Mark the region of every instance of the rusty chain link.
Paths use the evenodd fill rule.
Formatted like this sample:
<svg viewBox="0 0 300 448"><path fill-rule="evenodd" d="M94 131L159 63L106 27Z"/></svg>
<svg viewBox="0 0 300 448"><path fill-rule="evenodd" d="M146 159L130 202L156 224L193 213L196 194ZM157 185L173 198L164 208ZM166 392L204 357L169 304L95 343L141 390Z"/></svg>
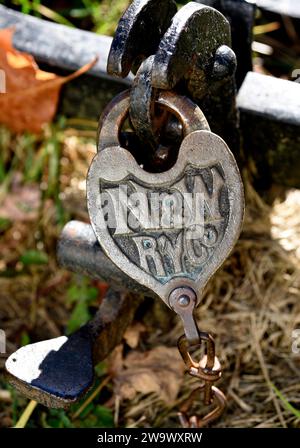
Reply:
<svg viewBox="0 0 300 448"><path fill-rule="evenodd" d="M204 341L206 344L206 353L199 362L194 361L189 351L190 345L185 335L181 336L178 340L178 348L187 368L188 373L193 377L199 378L203 382L200 386L193 390L187 399L182 405L178 414L181 425L185 428L201 428L207 425L219 417L223 412L226 405L226 398L221 390L214 386L213 384L220 379L222 373L220 363L218 359L215 355L215 344L212 336L208 333L201 332L199 335L199 341L196 347L193 343L193 348L200 347ZM214 404L215 408L203 417L201 418L196 415L189 416L188 413L199 394L203 395L203 401L206 406Z"/></svg>
<svg viewBox="0 0 300 448"><path fill-rule="evenodd" d="M169 303L172 309L179 315L182 320L185 334L180 337L177 343L178 349L186 366L189 375L197 378L201 381L201 385L193 390L181 407L178 415L181 425L185 428L200 428L205 426L219 417L223 412L226 405L226 398L222 392L213 384L220 379L222 373L220 363L215 354L215 343L213 337L208 333L200 331L194 316L194 310L197 303L197 295L191 288L181 287L172 291L169 297ZM214 404L215 408L203 417L201 418L196 415L188 416L194 402L199 394L203 396L204 405L207 406ZM192 356L190 350L195 350L205 343L205 353L199 362L195 361Z"/></svg>

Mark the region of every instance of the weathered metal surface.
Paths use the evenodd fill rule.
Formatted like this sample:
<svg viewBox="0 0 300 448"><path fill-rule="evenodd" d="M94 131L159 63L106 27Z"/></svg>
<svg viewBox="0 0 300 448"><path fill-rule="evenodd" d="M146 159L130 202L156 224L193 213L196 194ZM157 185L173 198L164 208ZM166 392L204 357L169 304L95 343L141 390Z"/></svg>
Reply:
<svg viewBox="0 0 300 448"><path fill-rule="evenodd" d="M146 288L142 288L138 283L125 274L105 255L98 242L91 225L78 221L71 221L66 224L61 233L57 248L57 258L60 265L68 270L86 275L92 278L101 280L110 283L112 288L118 291L124 291L128 290L139 293L147 293L151 294Z"/></svg>
<svg viewBox="0 0 300 448"><path fill-rule="evenodd" d="M237 98L237 102L241 113L241 123L246 159L254 161L255 170L254 175L258 189L269 189L273 183L290 188L300 188L300 165L299 161L300 153L300 83L288 81L250 72L247 76Z"/></svg>
<svg viewBox="0 0 300 448"><path fill-rule="evenodd" d="M158 91L152 87L152 70L154 59L154 55L147 58L141 65L137 72L130 91L130 110L129 108L130 119L135 132L142 144L147 144L147 149L143 152L153 153L158 146L158 131L155 125L155 112L157 112L157 108L155 108L155 102L158 95Z"/></svg>
<svg viewBox="0 0 300 448"><path fill-rule="evenodd" d="M195 131L203 128L203 115L195 104L170 92L161 92L157 101L178 116L182 125L184 137L175 165L165 173L153 174L143 170L129 152L118 145L119 131L126 109L123 95L121 99L122 109L116 100L101 122L100 137L100 150L93 160L88 173L87 186L88 209L92 225L100 244L107 255L120 269L147 288L153 291L168 304L168 296L173 289L183 285L196 290L200 297L203 288L211 276L228 255L237 239L241 228L244 207L242 183L234 157L223 140L209 131ZM180 199L190 195L195 199L198 194L204 196L205 220L199 222L192 219L188 226L184 220L183 211L186 215L189 211L180 206ZM160 195L169 197L172 192L177 195L174 216L166 226L161 217L162 209L161 200L156 199ZM138 204L144 209L142 214L132 209L138 205L129 205L133 199L132 193L137 193L146 200ZM131 212L136 220L135 225L126 218ZM151 195L157 200L148 208ZM170 223L173 219L178 221L178 228ZM194 207L200 207L199 197ZM198 234L200 226L204 233ZM203 217L204 209L198 213Z"/></svg>
<svg viewBox="0 0 300 448"><path fill-rule="evenodd" d="M94 364L104 359L121 340L126 328L132 320L138 306L142 300L141 296L125 295L110 291L101 304L94 318L69 337L65 336L24 346L11 355L7 360L5 365L8 381L25 396L49 407L56 408L66 408L84 395L92 386L94 378Z"/></svg>
<svg viewBox="0 0 300 448"><path fill-rule="evenodd" d="M118 146L120 144L119 139L120 130L124 121L128 116L129 111L130 95L129 91L123 92L109 104L101 117L99 127L98 143L97 145L98 151L101 151L108 147ZM170 92L166 92L162 91L157 98L157 104L166 109L180 120L182 127L183 135L185 136L197 130L210 130L210 128L203 112L191 101L187 98Z"/></svg>
<svg viewBox="0 0 300 448"><path fill-rule="evenodd" d="M213 7L219 11L226 17L230 24L232 40L232 48L238 61L236 73L236 79L237 87L240 87L247 73L252 70L252 44L253 30L255 15L255 5L249 3L245 0L195 0L198 2Z"/></svg>
<svg viewBox="0 0 300 448"><path fill-rule="evenodd" d="M182 134L186 135L194 130L201 129L206 130L210 129L206 119L201 110L197 107L187 98L168 92L163 92L157 97L156 106L159 106L174 116L174 119L180 119L181 110L185 109L185 121L179 127L180 131L178 143L164 148L165 150L161 157L158 156L163 146L157 144L157 150L154 152L152 148L143 143L139 140L132 145L132 138L130 139L130 135L135 136L135 133L127 133L127 138L128 142L124 141L121 133L122 146L130 151L139 165L142 164L145 169L150 172L156 172L165 171L170 168L175 163L182 138ZM118 96L114 98L104 111L100 119L98 133L98 141L97 145L98 151L104 149L109 146L118 146L120 143L119 139L122 126L128 115L130 108L130 101L132 97L129 91L124 91Z"/></svg>
<svg viewBox="0 0 300 448"><path fill-rule="evenodd" d="M190 2L179 10L173 19L171 25L161 40L155 56L152 74L152 82L154 87L167 90L175 87L183 78L192 83L190 90L197 90L197 95L200 88L203 96L208 80L208 69L211 72L214 57L218 48L223 45L231 46L230 27L224 16L214 9L194 2ZM194 79L195 72L199 73L201 70L201 76L198 80L197 86ZM208 37L213 35L213 40Z"/></svg>
<svg viewBox="0 0 300 448"><path fill-rule="evenodd" d="M194 315L194 310L198 302L196 293L193 289L185 287L178 287L173 290L169 296L168 300L170 308L174 310L176 314L178 314L182 320L186 338L191 344L199 342L199 331Z"/></svg>
<svg viewBox="0 0 300 448"><path fill-rule="evenodd" d="M127 76L136 63L140 63L142 59L155 53L159 44L161 38L170 25L172 18L177 10L176 3L172 0L135 0L128 7L120 20L112 43L107 66L107 70L109 74L121 77Z"/></svg>
<svg viewBox="0 0 300 448"><path fill-rule="evenodd" d="M205 114L213 132L221 136L229 145L235 154L239 154L238 118L235 103L235 79L236 59L234 53L230 48L231 42L230 26L224 16L215 9L202 5L190 2L178 11L174 17L170 27L162 39L155 55L152 72L152 83L155 88L162 89L171 89L177 86L179 92L185 94L198 104ZM213 35L213 39L207 37Z"/></svg>
<svg viewBox="0 0 300 448"><path fill-rule="evenodd" d="M184 6L175 14L169 27L162 36L154 58L151 80L154 88L167 90L175 88L180 94L184 94L192 98L202 108L208 119L213 131L221 135L237 155L239 151L238 117L235 105L235 81L234 74L236 66L236 57L230 48L231 42L229 23L221 13L210 7L191 2ZM113 47L118 49L118 60L129 60L137 59L137 53L132 57L130 53L132 49L126 46L126 38L129 42L134 29L133 22L126 19L128 9L119 23L113 43ZM140 52L140 60L149 55L148 49L151 36L151 28L147 29L148 23L146 22L143 34L150 34L147 39L143 39L139 46ZM119 36L124 35L123 30L125 23L129 27L123 43L119 47ZM111 71L121 76L127 73L130 68L127 64L127 70L123 71L120 66L118 71ZM108 61L108 69L116 65L113 57L116 50L108 57L114 61ZM161 0L151 2L161 6L165 3ZM129 9L140 2L136 0ZM213 35L213 39L207 37Z"/></svg>

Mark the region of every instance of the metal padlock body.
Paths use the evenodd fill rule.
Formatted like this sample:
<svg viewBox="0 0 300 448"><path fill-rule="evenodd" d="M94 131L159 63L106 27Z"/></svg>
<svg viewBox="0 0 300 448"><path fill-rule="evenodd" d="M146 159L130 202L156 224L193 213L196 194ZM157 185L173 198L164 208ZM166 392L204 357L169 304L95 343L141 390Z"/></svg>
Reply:
<svg viewBox="0 0 300 448"><path fill-rule="evenodd" d="M244 199L242 182L234 156L221 138L211 132L201 111L194 103L183 97L167 92L162 92L158 101L180 118L185 136L180 147L178 157L174 166L166 172L155 174L144 171L137 163L129 151L118 145L119 130L128 113L129 101L124 93L107 110L102 117L99 135L99 150L91 164L87 179L87 197L89 214L94 231L102 248L110 259L126 274L154 292L168 304L169 294L176 288L184 285L195 290L199 299L206 283L230 253L240 233L244 211ZM197 197L202 198L203 225L196 229L194 224L187 226L185 219L186 210L183 205L187 196L196 202L189 202L189 213L193 205L197 208ZM169 221L163 213L162 206L167 204L169 199ZM201 237L191 237L196 230Z"/></svg>

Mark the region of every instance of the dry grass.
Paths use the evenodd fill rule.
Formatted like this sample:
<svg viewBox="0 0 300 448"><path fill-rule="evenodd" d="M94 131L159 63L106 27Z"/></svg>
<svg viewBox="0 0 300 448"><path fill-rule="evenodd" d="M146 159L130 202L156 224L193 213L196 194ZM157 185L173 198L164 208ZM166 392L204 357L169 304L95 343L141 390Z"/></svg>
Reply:
<svg viewBox="0 0 300 448"><path fill-rule="evenodd" d="M292 354L292 331L300 327L300 193L296 191L289 192L285 201L270 207L265 204L252 188L245 171L244 178L246 187L247 209L243 233L232 254L209 284L197 312L201 329L215 333L217 344L217 351L225 370L220 385L228 397L227 413L214 425L220 427L289 427L300 426L297 416L275 392L274 385L294 408L300 408L300 354ZM20 345L24 332L34 341L58 336L63 332L68 320L71 306L66 300L66 290L72 281L72 275L58 268L55 259L55 243L60 230L55 220L55 207L53 199L49 198L42 202L34 220L29 222L17 222L1 236L1 247L7 249L1 267L3 272L9 265L14 277L0 276L0 311L1 327L7 331L8 351L13 351ZM86 219L84 183L87 168L94 151L94 145L85 141L74 131L68 131L63 138L60 177L61 200L70 217ZM194 381L186 376L186 381L176 400L167 405L154 393L144 396L138 392L131 400L122 401L113 390L109 399L105 396L105 404L113 409L116 423L122 426L177 426L176 412L179 404L188 394ZM182 330L179 321L176 326L164 334L156 326L141 335L137 350L151 349L159 345L174 346ZM42 241L50 263L23 270L18 260L23 250L34 247ZM12 404L7 393L0 391L0 426L11 426L13 413ZM25 405L25 401L19 398L21 405Z"/></svg>

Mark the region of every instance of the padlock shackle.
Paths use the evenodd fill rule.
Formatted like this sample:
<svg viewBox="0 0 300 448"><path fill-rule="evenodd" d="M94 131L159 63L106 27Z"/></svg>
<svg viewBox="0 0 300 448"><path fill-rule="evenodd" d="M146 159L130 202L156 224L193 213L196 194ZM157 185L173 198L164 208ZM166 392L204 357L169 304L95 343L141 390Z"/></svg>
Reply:
<svg viewBox="0 0 300 448"><path fill-rule="evenodd" d="M105 109L101 117L99 122L97 146L98 152L108 147L120 146L119 138L121 129L129 113L130 99L130 90L126 90L113 99ZM204 114L201 110L195 103L185 96L181 96L169 91L161 91L156 102L156 103L166 109L177 117L182 126L183 134L184 137L197 130L211 130Z"/></svg>

